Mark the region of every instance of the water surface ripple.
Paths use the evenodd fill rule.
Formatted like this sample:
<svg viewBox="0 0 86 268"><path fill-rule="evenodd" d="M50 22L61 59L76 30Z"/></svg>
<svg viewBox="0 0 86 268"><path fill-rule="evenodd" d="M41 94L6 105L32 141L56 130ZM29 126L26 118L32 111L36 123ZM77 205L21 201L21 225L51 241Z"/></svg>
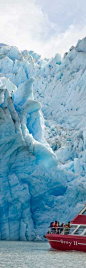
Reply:
<svg viewBox="0 0 86 268"><path fill-rule="evenodd" d="M74 252L64 252L51 250L48 244L49 243L29 242L16 242L0 241L0 268L47 268L86 268L86 253Z"/></svg>

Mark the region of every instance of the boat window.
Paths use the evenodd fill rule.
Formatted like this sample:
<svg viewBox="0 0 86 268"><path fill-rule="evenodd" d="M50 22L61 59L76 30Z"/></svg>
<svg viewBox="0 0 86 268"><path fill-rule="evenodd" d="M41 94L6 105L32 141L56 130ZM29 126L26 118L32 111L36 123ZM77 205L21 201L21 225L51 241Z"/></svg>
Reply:
<svg viewBox="0 0 86 268"><path fill-rule="evenodd" d="M86 229L86 226L81 226L73 233L79 235Z"/></svg>
<svg viewBox="0 0 86 268"><path fill-rule="evenodd" d="M75 228L76 230L77 225L75 226L73 225L70 227L69 234L73 234L71 233L74 232Z"/></svg>
<svg viewBox="0 0 86 268"><path fill-rule="evenodd" d="M86 232L85 231L84 236L86 236Z"/></svg>

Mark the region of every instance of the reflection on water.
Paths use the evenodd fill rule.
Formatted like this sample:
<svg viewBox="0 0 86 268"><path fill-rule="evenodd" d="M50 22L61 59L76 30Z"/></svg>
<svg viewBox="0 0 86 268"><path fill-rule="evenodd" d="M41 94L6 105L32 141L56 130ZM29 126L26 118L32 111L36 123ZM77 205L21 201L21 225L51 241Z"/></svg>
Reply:
<svg viewBox="0 0 86 268"><path fill-rule="evenodd" d="M73 268L86 268L86 253L80 252L63 252L54 250L49 247L48 243L30 242L16 242L0 241L0 268L47 268Z"/></svg>

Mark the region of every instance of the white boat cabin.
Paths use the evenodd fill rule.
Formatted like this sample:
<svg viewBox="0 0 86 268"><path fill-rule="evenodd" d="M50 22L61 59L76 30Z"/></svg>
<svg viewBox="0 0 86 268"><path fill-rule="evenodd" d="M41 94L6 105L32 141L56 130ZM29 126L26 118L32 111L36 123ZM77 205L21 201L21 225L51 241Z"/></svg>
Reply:
<svg viewBox="0 0 86 268"><path fill-rule="evenodd" d="M86 203L84 207L81 211L80 211L78 215L71 221L70 225L71 225L69 233L71 235L75 235L86 236Z"/></svg>

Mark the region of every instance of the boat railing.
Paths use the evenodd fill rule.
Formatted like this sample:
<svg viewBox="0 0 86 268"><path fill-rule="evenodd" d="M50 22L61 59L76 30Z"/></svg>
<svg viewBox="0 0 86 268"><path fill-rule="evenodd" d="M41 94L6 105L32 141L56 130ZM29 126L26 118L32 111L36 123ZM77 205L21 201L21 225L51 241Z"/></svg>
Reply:
<svg viewBox="0 0 86 268"><path fill-rule="evenodd" d="M48 233L53 234L64 234L62 235L67 234L72 234L72 233L75 229L75 227L70 227L66 226L68 227L49 227L49 229Z"/></svg>
<svg viewBox="0 0 86 268"><path fill-rule="evenodd" d="M80 236L85 235L86 237L86 226L79 226L81 225L75 226L71 225L70 227L66 226L65 227L59 226L61 227L56 227L52 226L54 227L49 227L49 229L48 233L53 234L58 234L69 235L67 234L72 235L82 235Z"/></svg>

